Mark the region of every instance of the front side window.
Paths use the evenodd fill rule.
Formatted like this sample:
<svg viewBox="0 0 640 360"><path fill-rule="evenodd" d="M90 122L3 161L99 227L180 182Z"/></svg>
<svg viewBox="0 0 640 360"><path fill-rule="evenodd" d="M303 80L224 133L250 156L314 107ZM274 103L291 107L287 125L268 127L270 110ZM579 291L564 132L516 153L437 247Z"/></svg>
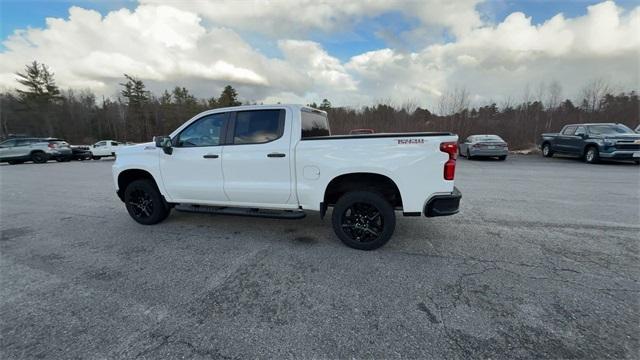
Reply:
<svg viewBox="0 0 640 360"><path fill-rule="evenodd" d="M563 132L562 134L565 135L573 135L576 129L576 126L568 126Z"/></svg>
<svg viewBox="0 0 640 360"><path fill-rule="evenodd" d="M585 127L581 126L580 126L576 129L575 134L576 136L583 135L587 134L586 133L586 131Z"/></svg>
<svg viewBox="0 0 640 360"><path fill-rule="evenodd" d="M325 113L301 108L302 139L309 137L324 136L330 136L330 129L328 120Z"/></svg>
<svg viewBox="0 0 640 360"><path fill-rule="evenodd" d="M94 145L95 147L106 146L106 141L101 141L95 144Z"/></svg>
<svg viewBox="0 0 640 360"><path fill-rule="evenodd" d="M206 116L194 122L181 132L178 136L176 146L181 147L192 147L215 146L220 145L221 141L220 142L223 126L228 113L219 113Z"/></svg>
<svg viewBox="0 0 640 360"><path fill-rule="evenodd" d="M233 144L256 144L269 142L278 138L282 135L284 122L284 110L257 110L255 111L243 111L237 112L233 137Z"/></svg>
<svg viewBox="0 0 640 360"><path fill-rule="evenodd" d="M16 144L16 140L8 140L1 143L0 142L0 147L6 148L10 147L14 147Z"/></svg>

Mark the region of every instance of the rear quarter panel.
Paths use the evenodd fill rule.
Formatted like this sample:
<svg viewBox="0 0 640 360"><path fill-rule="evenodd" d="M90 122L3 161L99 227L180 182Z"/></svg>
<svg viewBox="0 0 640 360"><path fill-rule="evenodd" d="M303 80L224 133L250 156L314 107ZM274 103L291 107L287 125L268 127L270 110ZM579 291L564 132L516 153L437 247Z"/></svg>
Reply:
<svg viewBox="0 0 640 360"><path fill-rule="evenodd" d="M298 200L303 209L319 210L319 204L323 201L325 190L330 181L341 175L353 173L372 173L384 175L393 180L400 190L404 212L422 212L425 202L435 194L453 192L454 181L446 181L443 177L444 163L449 159L448 154L440 151L440 143L449 141L457 142L458 136L411 136L375 138L323 140L303 140L298 143L295 150L296 162L296 183Z"/></svg>

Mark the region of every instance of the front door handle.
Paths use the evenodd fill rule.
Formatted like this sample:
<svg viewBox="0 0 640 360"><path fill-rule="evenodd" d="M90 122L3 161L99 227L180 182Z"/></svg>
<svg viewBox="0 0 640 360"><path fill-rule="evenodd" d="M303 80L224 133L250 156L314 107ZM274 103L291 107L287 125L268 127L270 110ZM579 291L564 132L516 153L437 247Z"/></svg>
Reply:
<svg viewBox="0 0 640 360"><path fill-rule="evenodd" d="M266 156L268 157L273 158L281 158L287 156L283 153L270 153Z"/></svg>
<svg viewBox="0 0 640 360"><path fill-rule="evenodd" d="M203 158L208 159L215 159L219 158L219 155L217 154L207 154L203 155Z"/></svg>

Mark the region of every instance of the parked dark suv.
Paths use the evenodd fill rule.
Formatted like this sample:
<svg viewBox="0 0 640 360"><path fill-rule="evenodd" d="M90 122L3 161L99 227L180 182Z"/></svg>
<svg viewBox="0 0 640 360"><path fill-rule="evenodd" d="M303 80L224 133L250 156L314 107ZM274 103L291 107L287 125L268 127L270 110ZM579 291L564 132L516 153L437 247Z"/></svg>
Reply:
<svg viewBox="0 0 640 360"><path fill-rule="evenodd" d="M579 156L584 158L587 163L596 163L601 159L624 160L631 160L640 165L640 135L625 125L613 123L594 123L592 124L576 124L566 125L560 133L548 133L542 134L540 144L543 156L550 157L555 153Z"/></svg>

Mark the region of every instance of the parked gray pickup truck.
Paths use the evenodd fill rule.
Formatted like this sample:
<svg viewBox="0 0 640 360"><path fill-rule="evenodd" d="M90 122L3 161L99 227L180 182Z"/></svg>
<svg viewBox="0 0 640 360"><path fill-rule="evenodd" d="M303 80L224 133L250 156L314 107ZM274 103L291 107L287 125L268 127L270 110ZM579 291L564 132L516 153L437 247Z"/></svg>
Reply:
<svg viewBox="0 0 640 360"><path fill-rule="evenodd" d="M540 145L543 156L550 157L557 153L582 157L588 163L597 163L600 159L623 160L630 160L640 165L640 135L625 125L613 123L594 123L590 124L572 124L564 126L560 133L545 133L541 135Z"/></svg>

